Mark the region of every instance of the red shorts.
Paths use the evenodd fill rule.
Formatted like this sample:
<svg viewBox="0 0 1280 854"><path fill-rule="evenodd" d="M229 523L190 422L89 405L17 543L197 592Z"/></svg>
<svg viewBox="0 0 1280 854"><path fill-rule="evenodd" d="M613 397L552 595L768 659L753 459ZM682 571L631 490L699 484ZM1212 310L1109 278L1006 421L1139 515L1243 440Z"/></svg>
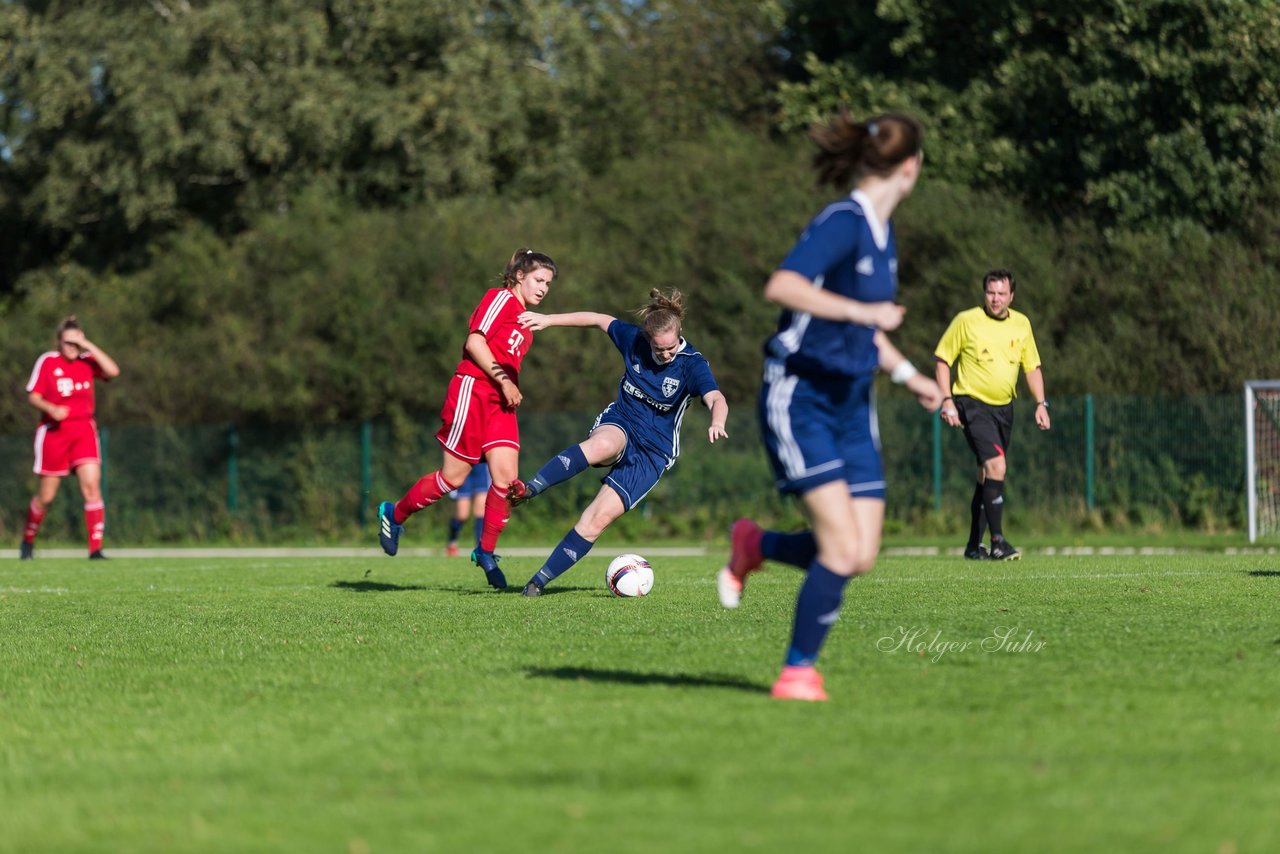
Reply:
<svg viewBox="0 0 1280 854"><path fill-rule="evenodd" d="M35 463L33 469L36 474L44 476L65 476L84 463L101 463L100 447L96 423L93 419L77 419L40 425L36 432L34 446Z"/></svg>
<svg viewBox="0 0 1280 854"><path fill-rule="evenodd" d="M442 426L436 433L437 439L448 453L473 464L478 463L489 449L499 446L507 446L519 450L519 432L515 410L506 406L500 391L488 381L461 374L455 374L450 383L442 413Z"/></svg>

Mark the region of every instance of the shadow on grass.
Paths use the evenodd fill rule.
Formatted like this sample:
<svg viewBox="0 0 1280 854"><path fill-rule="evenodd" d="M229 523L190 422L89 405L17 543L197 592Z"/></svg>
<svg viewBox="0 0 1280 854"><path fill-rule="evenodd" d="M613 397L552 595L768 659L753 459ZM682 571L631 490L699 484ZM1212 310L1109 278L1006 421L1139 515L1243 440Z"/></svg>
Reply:
<svg viewBox="0 0 1280 854"><path fill-rule="evenodd" d="M1251 570L1247 574L1254 577L1271 577L1280 576L1280 570Z"/></svg>
<svg viewBox="0 0 1280 854"><path fill-rule="evenodd" d="M359 592L386 592L417 591L429 589L421 585L401 585L363 580L359 581L346 581L341 580L331 583L331 587Z"/></svg>
<svg viewBox="0 0 1280 854"><path fill-rule="evenodd" d="M448 588L458 591L464 595L489 595L493 594L514 595L522 595L524 583L509 583L506 588L499 590L491 588L482 579L476 588ZM585 587L554 587L556 588L545 589L542 594L543 597L550 595L575 591L597 591L599 588Z"/></svg>
<svg viewBox="0 0 1280 854"><path fill-rule="evenodd" d="M662 685L674 687L697 687L728 688L756 693L769 691L768 687L739 678L712 674L704 675L652 673L579 667L566 667L550 668L535 667L526 669L525 673L531 677L635 685Z"/></svg>

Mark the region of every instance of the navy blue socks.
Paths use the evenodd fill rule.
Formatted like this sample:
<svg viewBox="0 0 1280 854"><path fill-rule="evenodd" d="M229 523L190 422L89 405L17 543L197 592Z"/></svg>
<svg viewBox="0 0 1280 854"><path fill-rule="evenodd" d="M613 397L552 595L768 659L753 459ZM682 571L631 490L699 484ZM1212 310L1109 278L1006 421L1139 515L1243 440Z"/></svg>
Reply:
<svg viewBox="0 0 1280 854"><path fill-rule="evenodd" d="M817 555L816 541L811 529L798 532L788 533L765 531L761 540L761 553L766 559L784 563L806 570Z"/></svg>
<svg viewBox="0 0 1280 854"><path fill-rule="evenodd" d="M530 481L525 482L530 495L536 495L555 485L563 482L588 468L588 463L579 445L575 445L564 450L544 464Z"/></svg>
<svg viewBox="0 0 1280 854"><path fill-rule="evenodd" d="M792 641L786 657L786 666L813 666L831 626L838 618L842 602L844 589L850 579L832 572L815 559L810 564L807 576L799 591L795 614Z"/></svg>
<svg viewBox="0 0 1280 854"><path fill-rule="evenodd" d="M538 587L542 587L571 568L589 552L593 544L581 536L575 529L571 529L548 557L543 566L531 579Z"/></svg>

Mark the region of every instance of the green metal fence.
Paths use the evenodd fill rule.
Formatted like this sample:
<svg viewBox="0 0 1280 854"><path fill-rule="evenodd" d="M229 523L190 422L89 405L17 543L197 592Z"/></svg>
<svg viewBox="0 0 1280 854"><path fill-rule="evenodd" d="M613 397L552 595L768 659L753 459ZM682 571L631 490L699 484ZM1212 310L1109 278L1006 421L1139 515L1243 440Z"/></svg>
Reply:
<svg viewBox="0 0 1280 854"><path fill-rule="evenodd" d="M326 427L108 426L102 429L110 543L341 541L362 537L379 499L399 497L418 476L439 466L440 451L432 435L439 422L434 415L398 423L385 419ZM1025 527L1067 527L1099 520L1217 528L1243 525L1244 438L1237 395L1169 398L1111 396L1054 397L1051 432L1036 429L1029 406L1019 403L1009 455L1009 516ZM738 402L730 424L731 441L710 446L705 440L706 413L692 411L686 421L681 460L628 521L632 532L686 536L718 533L734 517L745 513L787 519L796 511L775 494L750 402ZM889 490L889 525L937 531L965 528L975 465L962 435L904 397L887 397L877 407ZM16 544L36 478L31 473L31 435L0 437L0 464L9 475L0 484L0 534ZM585 435L595 413L522 415L522 471L530 474L547 457ZM539 499L537 519L553 519L558 528L572 522L598 486L598 478L587 474ZM74 478L68 478L43 530L41 539L75 543L83 539L82 504Z"/></svg>

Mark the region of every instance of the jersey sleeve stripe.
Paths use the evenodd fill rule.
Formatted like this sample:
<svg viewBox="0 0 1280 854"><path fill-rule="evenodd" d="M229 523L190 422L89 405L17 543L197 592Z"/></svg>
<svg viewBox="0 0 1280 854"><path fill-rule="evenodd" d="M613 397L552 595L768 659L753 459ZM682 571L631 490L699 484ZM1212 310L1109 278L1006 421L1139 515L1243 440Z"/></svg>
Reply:
<svg viewBox="0 0 1280 854"><path fill-rule="evenodd" d="M487 335L499 315L506 304L512 296L511 292L508 290L501 293L496 296L486 312L479 326L479 331Z"/></svg>
<svg viewBox="0 0 1280 854"><path fill-rule="evenodd" d="M29 392L33 391L39 379L44 362L49 358L56 354L52 352L46 352L39 357L34 367L25 389Z"/></svg>

